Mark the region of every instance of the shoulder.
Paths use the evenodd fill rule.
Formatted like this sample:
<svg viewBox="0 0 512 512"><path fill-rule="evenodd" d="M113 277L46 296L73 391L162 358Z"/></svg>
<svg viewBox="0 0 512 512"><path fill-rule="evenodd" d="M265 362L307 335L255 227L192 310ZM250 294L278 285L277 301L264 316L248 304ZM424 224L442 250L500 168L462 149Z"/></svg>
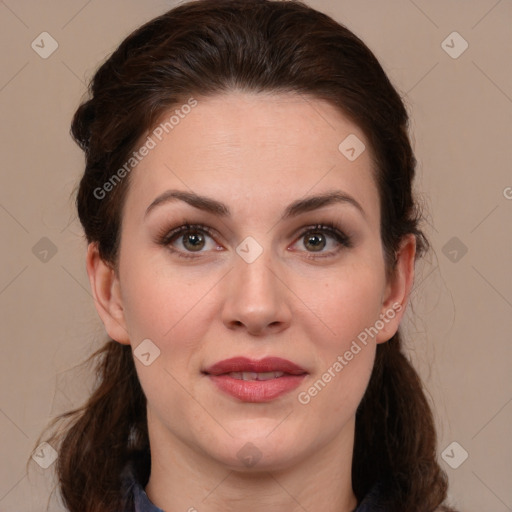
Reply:
<svg viewBox="0 0 512 512"><path fill-rule="evenodd" d="M138 477L138 474L134 462L130 461L124 469L122 474L123 490L123 495L125 506L122 512L164 512L163 510L155 506L149 499Z"/></svg>
<svg viewBox="0 0 512 512"><path fill-rule="evenodd" d="M383 482L379 481L380 482L375 483L370 490L361 501L357 507L353 512L391 512L387 506L384 499L385 495L384 490L385 490L385 486Z"/></svg>

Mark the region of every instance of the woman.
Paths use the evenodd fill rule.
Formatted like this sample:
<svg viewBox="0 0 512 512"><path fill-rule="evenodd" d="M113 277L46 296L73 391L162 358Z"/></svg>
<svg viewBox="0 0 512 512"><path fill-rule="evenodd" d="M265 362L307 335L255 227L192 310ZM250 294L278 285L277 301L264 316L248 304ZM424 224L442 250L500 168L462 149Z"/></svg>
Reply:
<svg viewBox="0 0 512 512"><path fill-rule="evenodd" d="M370 50L346 28L302 3L261 0L201 0L180 5L130 34L93 77L90 99L80 106L72 122L72 134L86 154L86 167L77 196L77 209L88 240L87 269L97 309L111 340L97 353L98 386L84 407L67 414L66 430L49 441L59 445L58 474L62 498L70 511L266 510L399 511L410 512L444 510L448 479L437 463L434 422L418 376L402 352L399 327L413 282L415 261L429 246L419 226L420 216L412 196L415 161L407 133L408 118L403 103Z"/></svg>

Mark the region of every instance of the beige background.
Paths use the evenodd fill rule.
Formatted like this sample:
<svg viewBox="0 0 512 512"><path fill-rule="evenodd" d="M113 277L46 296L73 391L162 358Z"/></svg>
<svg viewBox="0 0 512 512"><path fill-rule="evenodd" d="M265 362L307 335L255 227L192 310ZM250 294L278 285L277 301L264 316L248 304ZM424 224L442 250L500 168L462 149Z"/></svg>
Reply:
<svg viewBox="0 0 512 512"><path fill-rule="evenodd" d="M433 402L439 427L439 458L451 481L451 501L465 512L512 511L512 382L509 375L512 358L512 275L510 271L512 202L511 143L512 102L512 2L508 0L391 0L310 0L309 4L332 15L358 34L373 50L404 97L412 117L413 140L419 164L418 187L430 216L427 230L435 250L419 267L414 296L414 315L409 311L405 326L410 355L420 369ZM95 68L133 28L172 7L177 2L124 0L52 1L0 0L0 106L2 114L1 135L0 221L2 242L0 273L1 343L0 374L0 512L39 511L45 509L53 471L32 463L27 476L25 465L38 436L52 414L66 410L86 395L90 384L86 374L70 371L102 341L103 332L89 293L84 264L84 243L70 197L82 170L84 157L68 136L71 117ZM454 440L470 454L466 461L454 470L440 456ZM58 49L45 60L30 45L45 30L58 42ZM456 59L447 54L441 43L456 30L470 46ZM453 466L462 455L458 446L446 457ZM461 39L447 39L452 52L462 49ZM49 510L59 511L63 508L53 501Z"/></svg>

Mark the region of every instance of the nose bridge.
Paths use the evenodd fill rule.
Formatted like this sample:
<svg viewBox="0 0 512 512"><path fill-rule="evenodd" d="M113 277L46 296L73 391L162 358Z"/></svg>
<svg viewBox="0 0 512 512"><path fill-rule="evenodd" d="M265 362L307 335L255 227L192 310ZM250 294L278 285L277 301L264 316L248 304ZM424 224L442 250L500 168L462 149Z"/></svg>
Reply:
<svg viewBox="0 0 512 512"><path fill-rule="evenodd" d="M234 267L230 275L230 284L223 312L224 322L230 326L243 325L252 332L262 331L270 327L274 328L286 326L290 322L291 314L287 301L285 287L278 277L276 265L270 248L263 249L261 245L256 246L255 240L246 239L237 248L237 256L234 260Z"/></svg>
<svg viewBox="0 0 512 512"><path fill-rule="evenodd" d="M241 281L246 280L265 281L260 284L270 285L270 282L266 282L270 276L274 276L273 270L273 266L275 266L274 257L272 253L271 238L269 237L258 236L258 240L252 236L248 236L240 242L236 248L237 257L234 258L235 274Z"/></svg>
<svg viewBox="0 0 512 512"><path fill-rule="evenodd" d="M237 277L240 291L243 291L245 282L247 292L257 293L262 292L263 296L269 299L274 296L276 275L273 269L272 257L270 249L266 249L258 256L252 260L247 260L241 257L235 262L235 274Z"/></svg>

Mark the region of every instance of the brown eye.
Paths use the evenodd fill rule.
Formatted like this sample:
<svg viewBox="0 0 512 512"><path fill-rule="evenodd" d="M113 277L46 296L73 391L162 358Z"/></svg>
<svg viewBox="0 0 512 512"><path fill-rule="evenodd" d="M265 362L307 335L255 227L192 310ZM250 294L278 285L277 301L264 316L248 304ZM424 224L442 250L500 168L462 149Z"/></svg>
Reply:
<svg viewBox="0 0 512 512"><path fill-rule="evenodd" d="M205 243L205 238L202 234L197 231L190 231L182 236L182 242L184 247L189 250L194 251L199 251L204 247Z"/></svg>
<svg viewBox="0 0 512 512"><path fill-rule="evenodd" d="M320 251L326 246L326 242L324 234L320 233L309 234L305 235L304 240L304 246L311 249L313 251Z"/></svg>
<svg viewBox="0 0 512 512"><path fill-rule="evenodd" d="M158 240L159 244L165 246L178 256L189 258L199 257L203 253L213 250L219 250L222 248L216 242L210 229L206 226L185 224L173 229L169 232L165 232Z"/></svg>
<svg viewBox="0 0 512 512"><path fill-rule="evenodd" d="M332 257L339 253L342 248L349 248L353 246L352 239L334 224L317 224L319 225L309 227L302 232L296 244L299 244L302 240L302 247L305 248L309 258ZM304 252L301 248L298 252Z"/></svg>

